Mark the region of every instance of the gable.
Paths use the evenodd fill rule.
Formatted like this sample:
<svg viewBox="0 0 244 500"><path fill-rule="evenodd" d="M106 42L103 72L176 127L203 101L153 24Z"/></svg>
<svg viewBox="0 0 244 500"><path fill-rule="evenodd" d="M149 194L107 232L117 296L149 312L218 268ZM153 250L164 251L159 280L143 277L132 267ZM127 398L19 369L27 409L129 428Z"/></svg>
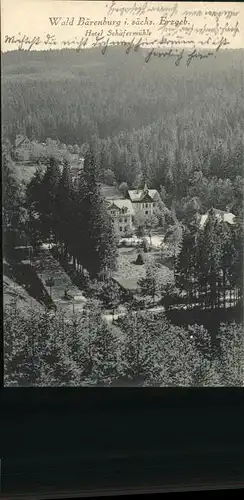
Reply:
<svg viewBox="0 0 244 500"><path fill-rule="evenodd" d="M111 210L117 210L118 212L119 209L114 203L110 204L108 200L108 209Z"/></svg>
<svg viewBox="0 0 244 500"><path fill-rule="evenodd" d="M23 136L18 136L20 137L16 138L15 145L16 148L28 147L29 148L31 147L31 143L29 139Z"/></svg>
<svg viewBox="0 0 244 500"><path fill-rule="evenodd" d="M29 139L27 138L25 138L22 144L26 145L31 146L31 143Z"/></svg>
<svg viewBox="0 0 244 500"><path fill-rule="evenodd" d="M23 135L18 135L15 140L15 147L19 147L21 145L25 138Z"/></svg>
<svg viewBox="0 0 244 500"><path fill-rule="evenodd" d="M151 203L153 202L153 198L148 194L150 193L145 193L144 196L141 197L140 202L147 202Z"/></svg>
<svg viewBox="0 0 244 500"><path fill-rule="evenodd" d="M151 202L159 198L159 194L157 190L154 189L150 189L145 191L143 190L129 190L128 192L130 199L133 203L138 202L142 202L146 201Z"/></svg>
<svg viewBox="0 0 244 500"><path fill-rule="evenodd" d="M130 200L124 199L120 199L112 200L106 199L106 201L109 205L108 209L109 208L111 210L115 210L122 214L130 215L134 214L134 212L132 204Z"/></svg>
<svg viewBox="0 0 244 500"><path fill-rule="evenodd" d="M129 190L128 192L130 200L133 202L139 202L141 198L142 191L140 190Z"/></svg>

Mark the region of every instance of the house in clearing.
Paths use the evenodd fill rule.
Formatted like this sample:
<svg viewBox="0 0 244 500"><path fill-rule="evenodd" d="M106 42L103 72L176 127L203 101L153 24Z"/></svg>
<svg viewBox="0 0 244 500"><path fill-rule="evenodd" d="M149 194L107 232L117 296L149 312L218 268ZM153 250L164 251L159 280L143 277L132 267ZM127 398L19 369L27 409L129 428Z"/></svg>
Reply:
<svg viewBox="0 0 244 500"><path fill-rule="evenodd" d="M160 201L160 196L157 190L148 188L146 182L143 189L131 190L128 191L128 195L133 207L134 213L143 213L145 216L152 215L155 211L158 201Z"/></svg>
<svg viewBox="0 0 244 500"><path fill-rule="evenodd" d="M22 162L29 161L31 156L32 150L33 148L32 143L26 136L22 135L17 135L15 140L14 147L15 155L17 160L22 161Z"/></svg>
<svg viewBox="0 0 244 500"><path fill-rule="evenodd" d="M130 200L126 199L114 199L112 200L106 199L107 209L112 218L114 226L115 232L120 235L124 235L132 230L133 226L133 219L134 211L133 206Z"/></svg>
<svg viewBox="0 0 244 500"><path fill-rule="evenodd" d="M235 215L227 211L223 211L218 209L211 208L213 209L208 210L205 214L200 217L199 224L199 225L202 230L205 226L211 213L215 216L216 219L220 221L225 222L231 225L235 224Z"/></svg>

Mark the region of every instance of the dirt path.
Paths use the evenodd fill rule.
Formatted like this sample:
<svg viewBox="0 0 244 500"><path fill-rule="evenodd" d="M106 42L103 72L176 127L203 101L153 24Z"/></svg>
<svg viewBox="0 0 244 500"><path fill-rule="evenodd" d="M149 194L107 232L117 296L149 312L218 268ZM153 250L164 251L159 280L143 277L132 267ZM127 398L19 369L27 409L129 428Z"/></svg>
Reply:
<svg viewBox="0 0 244 500"><path fill-rule="evenodd" d="M69 313L78 312L82 312L85 304L86 300L82 292L73 282L57 260L52 255L48 249L40 249L31 262L36 271L39 278L42 282L46 290L52 299L57 308ZM51 288L47 284L47 280L53 280L53 285ZM64 299L64 296L66 290L71 300Z"/></svg>

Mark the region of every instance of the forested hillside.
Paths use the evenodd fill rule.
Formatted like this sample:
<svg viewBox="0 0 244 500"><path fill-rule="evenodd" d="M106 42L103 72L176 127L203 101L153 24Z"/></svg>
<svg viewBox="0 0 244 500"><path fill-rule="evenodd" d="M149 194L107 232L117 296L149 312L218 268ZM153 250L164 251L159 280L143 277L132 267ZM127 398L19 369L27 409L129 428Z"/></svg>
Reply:
<svg viewBox="0 0 244 500"><path fill-rule="evenodd" d="M5 283L5 385L43 386L124 385L159 386L243 386L244 374L243 324L239 324L243 292L243 166L244 150L243 51L222 51L216 57L177 66L170 60L151 59L147 64L143 52L126 55L124 49L109 49L104 57L98 50L29 52L13 52L2 55L3 159L3 233L6 277ZM18 257L16 247L24 245L28 252L30 270L38 255L37 249L46 242L54 244L51 260L56 258L74 284L80 288L87 300L82 313L77 316L75 297L68 293L67 286L56 267L53 279L43 257L39 262L39 274L50 276L45 282L51 293L57 279L61 299L72 301L73 313L66 318L61 307L53 314L49 300L45 311L30 300L32 306L26 316L19 312L27 303L27 291L13 295L14 277L9 273ZM149 188L157 188L161 197L151 217L133 217L133 231L141 240L138 248L122 248L103 195L111 188L122 196L128 196L128 188L144 187L145 180ZM29 161L18 158L14 142L17 134L25 134L31 141L32 152ZM215 216L218 210L209 210L206 225L200 229L198 215L211 208L231 211L235 215L233 227ZM137 293L130 293L116 281L116 273L136 281ZM30 293L36 288L33 275L26 274ZM160 247L152 248L153 230L160 240ZM79 170L75 181L72 173L75 165Z"/></svg>
<svg viewBox="0 0 244 500"><path fill-rule="evenodd" d="M221 51L216 58L192 62L188 68L184 63L177 68L171 59L145 61L142 53L133 53L126 55L123 48L110 49L104 57L99 50L84 50L79 53L74 51L18 52L7 53L2 55L3 79L3 135L12 141L17 133L25 133L28 137L43 141L47 138L57 139L66 144L91 144L95 150L101 170L113 169L117 183L126 182L130 186L138 186L146 179L151 187L159 188L163 186L163 199L169 207L174 200L179 217L193 199L203 212L213 205L217 208L238 211L242 203L243 141L244 120L243 81L243 71L244 51Z"/></svg>

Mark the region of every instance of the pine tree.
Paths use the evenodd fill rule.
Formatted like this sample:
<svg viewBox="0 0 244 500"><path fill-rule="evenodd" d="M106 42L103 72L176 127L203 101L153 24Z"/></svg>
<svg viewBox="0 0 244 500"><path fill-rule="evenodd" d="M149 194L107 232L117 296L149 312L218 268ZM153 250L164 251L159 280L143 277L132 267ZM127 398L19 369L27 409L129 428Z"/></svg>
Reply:
<svg viewBox="0 0 244 500"><path fill-rule="evenodd" d="M7 154L3 154L3 227L3 236L4 248L7 255L11 252L14 247L20 242L21 231L22 227L22 220L24 215L23 210L23 193L20 186L15 178L12 161Z"/></svg>
<svg viewBox="0 0 244 500"><path fill-rule="evenodd" d="M220 296L221 282L222 280L222 285L224 297L224 305L225 303L225 292L227 284L226 264L225 266L226 260L223 255L224 251L225 238L227 237L226 226L222 221L219 221L211 209L209 212L207 221L202 231L199 232L198 247L198 275L202 282L205 281L205 301L205 305L213 309L220 305Z"/></svg>
<svg viewBox="0 0 244 500"><path fill-rule="evenodd" d="M196 288L197 272L198 272L196 268L197 252L198 245L197 232L195 225L184 229L183 234L181 245L181 249L179 255L175 259L175 265L176 285L182 292L186 294L188 307L192 304L192 300L196 297Z"/></svg>
<svg viewBox="0 0 244 500"><path fill-rule="evenodd" d="M146 266L146 275L145 277L138 280L138 285L140 288L141 294L144 296L151 296L154 303L156 295L160 295L161 291L162 283L162 279L160 274L159 269L153 262L148 262Z"/></svg>
<svg viewBox="0 0 244 500"><path fill-rule="evenodd" d="M123 320L120 326L125 335L123 338L121 348L121 377L134 385L143 385L148 382L152 383L152 381L157 380L160 372L160 368L158 360L159 356L159 343L157 337L156 329L154 329L153 318L148 315L146 319L140 312L130 312Z"/></svg>
<svg viewBox="0 0 244 500"><path fill-rule="evenodd" d="M188 305L191 298L202 307L213 309L221 307L223 298L223 306L226 307L226 291L228 290L232 294L230 283L231 279L234 284L235 266L238 252L235 251L235 245L232 232L229 225L216 217L214 211L209 211L207 222L202 229L198 228L196 224L189 225L184 234L181 251L177 259L177 264L176 268L177 274L176 278L178 286L187 293Z"/></svg>
<svg viewBox="0 0 244 500"><path fill-rule="evenodd" d="M133 145L132 150L133 151L128 151L127 157L126 159L127 167L129 167L127 171L127 175L126 179L125 179L129 186L133 186L135 188L141 187L138 185L143 181L142 176L142 169L140 160L138 152L134 146Z"/></svg>
<svg viewBox="0 0 244 500"><path fill-rule="evenodd" d="M27 212L27 232L29 237L30 243L34 246L40 242L42 238L42 230L40 218L42 212L43 206L43 199L44 195L43 188L43 173L41 169L37 168L34 175L29 183L26 188L25 205Z"/></svg>
<svg viewBox="0 0 244 500"><path fill-rule="evenodd" d="M198 368L201 364L202 359L201 355L197 352L196 348L187 331L180 327L166 323L167 321L161 321L161 326L158 319L156 327L157 326L159 347L159 360L160 370L156 384L162 387L169 386L179 387L180 386L192 386L196 385L196 373Z"/></svg>
<svg viewBox="0 0 244 500"><path fill-rule="evenodd" d="M77 264L88 270L89 237L88 228L89 218L87 198L88 197L87 188L84 172L81 172L78 181L78 188L73 194L74 203L73 204L73 216L72 231L70 235L69 246L69 252L73 258L73 264L76 269Z"/></svg>
<svg viewBox="0 0 244 500"><path fill-rule="evenodd" d="M124 198L127 198L128 194L128 186L126 182L122 182L119 187L119 191L120 191Z"/></svg>
<svg viewBox="0 0 244 500"><path fill-rule="evenodd" d="M222 324L219 331L220 346L219 361L219 368L221 381L224 386L233 386L244 387L244 345L243 324L231 323L233 324Z"/></svg>
<svg viewBox="0 0 244 500"><path fill-rule="evenodd" d="M80 225L80 231L78 230L77 238L81 237L77 244L77 250L81 264L87 269L91 277L94 278L113 269L116 263L116 247L112 221L106 210L103 198L100 193L99 185L97 181L97 166L93 156L90 151L85 158L83 176L81 177L79 189L77 196L77 203L76 226Z"/></svg>
<svg viewBox="0 0 244 500"><path fill-rule="evenodd" d="M212 308L218 307L219 297L218 299L217 289L219 286L221 278L226 269L226 262L223 257L226 250L223 246L227 243L227 239L229 240L228 226L229 225L217 220L213 225L213 229L212 233L214 237L213 242L213 246L211 249L211 257L213 260L210 278L212 282L211 289L211 293L215 295L212 298ZM228 260L227 265L228 267Z"/></svg>
<svg viewBox="0 0 244 500"><path fill-rule="evenodd" d="M228 242L228 247L226 250L228 257L228 275L231 286L234 290L237 295L236 302L240 302L243 297L243 270L244 254L243 256L244 248L244 237L243 216L237 217L235 224L230 230L231 234L231 239L227 240Z"/></svg>
<svg viewBox="0 0 244 500"><path fill-rule="evenodd" d="M61 244L63 251L63 256L66 261L67 258L68 250L71 249L71 243L73 238L74 224L74 220L75 204L73 188L71 181L70 171L70 167L68 161L64 161L63 169L57 189L56 198L56 207L58 223L57 226L57 233L58 239Z"/></svg>
<svg viewBox="0 0 244 500"><path fill-rule="evenodd" d="M203 356L198 353L194 342L190 337L189 332L180 327L170 324L164 315L158 316L148 313L136 313L131 312L123 320L120 326L125 335L122 339L121 350L121 374L125 380L129 380L134 385L167 387L168 386L192 386L197 385L197 373L203 361Z"/></svg>
<svg viewBox="0 0 244 500"><path fill-rule="evenodd" d="M154 214L149 214L145 219L145 227L147 228L150 241L150 247L152 244L152 230L156 228L159 224L159 222L158 217Z"/></svg>
<svg viewBox="0 0 244 500"><path fill-rule="evenodd" d="M67 367L64 361L66 350L63 350L65 343L69 337L68 325L64 325L61 315L56 315L52 317L45 311L40 313L33 309L24 315L20 309L11 304L5 308L4 322L5 342L4 370L5 372L5 384L10 386L14 385L23 386L58 386L67 384L70 379Z"/></svg>
<svg viewBox="0 0 244 500"><path fill-rule="evenodd" d="M103 287L102 288L101 300L102 300L105 307L111 308L113 312L113 319L114 317L114 313L116 308L119 306L120 302L120 289L116 283L112 280L111 279L107 279L104 283Z"/></svg>
<svg viewBox="0 0 244 500"><path fill-rule="evenodd" d="M134 218L135 230L136 234L138 237L139 238L143 237L145 233L145 227L146 219L144 214L142 213L137 213Z"/></svg>
<svg viewBox="0 0 244 500"><path fill-rule="evenodd" d="M109 186L113 186L116 185L116 181L114 172L110 169L108 169L103 172L103 182Z"/></svg>
<svg viewBox="0 0 244 500"><path fill-rule="evenodd" d="M74 385L82 386L97 385L108 385L118 377L119 357L120 350L119 347L119 339L115 337L111 329L104 321L101 316L101 310L98 301L89 301L81 321L77 327L75 334L75 343L73 338L71 347L72 351L69 358L74 360L72 377Z"/></svg>
<svg viewBox="0 0 244 500"><path fill-rule="evenodd" d="M42 223L43 233L49 240L53 238L57 242L58 226L58 216L57 211L56 200L57 190L59 185L60 179L60 171L59 167L58 162L54 157L51 157L42 181L43 196L41 200L41 216L40 218Z"/></svg>

